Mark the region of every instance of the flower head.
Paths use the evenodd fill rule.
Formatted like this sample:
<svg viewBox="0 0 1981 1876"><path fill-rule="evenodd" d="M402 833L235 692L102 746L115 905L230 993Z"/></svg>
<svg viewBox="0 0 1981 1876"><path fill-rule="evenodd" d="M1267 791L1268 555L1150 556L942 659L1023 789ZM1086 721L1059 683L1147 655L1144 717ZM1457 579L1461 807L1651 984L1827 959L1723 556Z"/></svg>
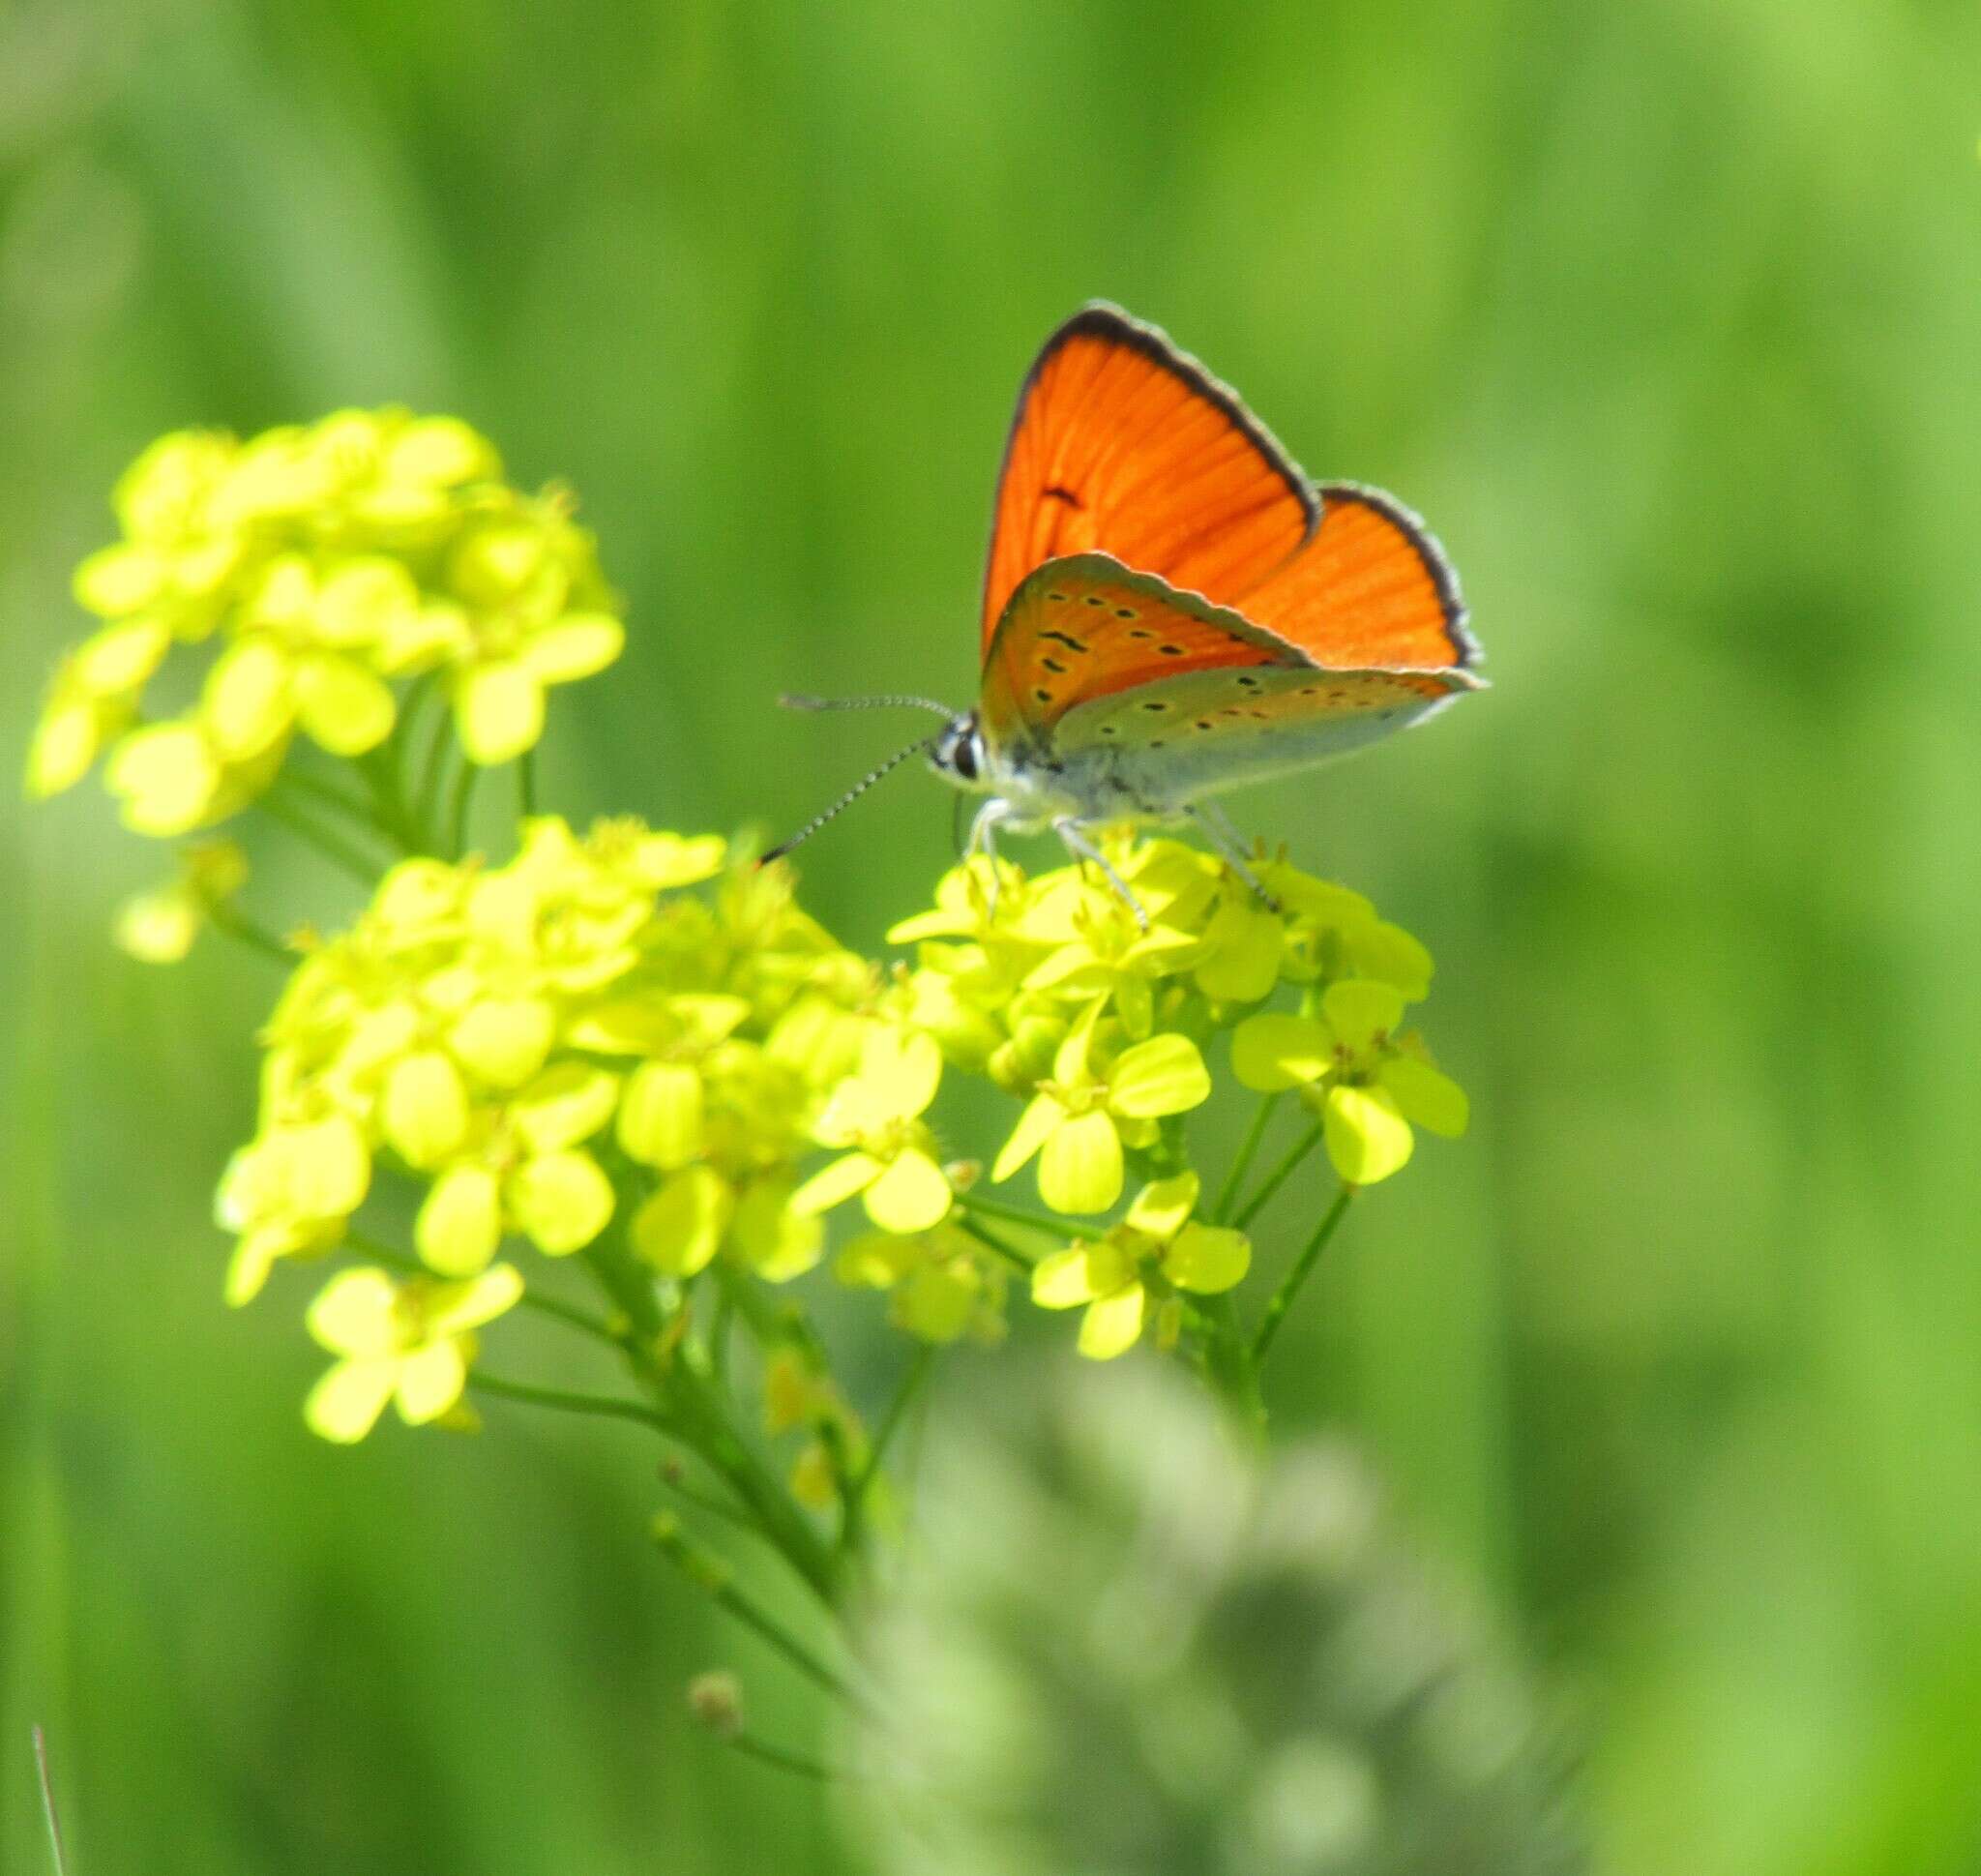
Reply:
<svg viewBox="0 0 1981 1876"><path fill-rule="evenodd" d="M872 994L872 977L794 908L784 879L724 882L711 900L691 889L724 865L724 844L607 821L583 837L553 817L527 822L518 855L502 867L414 858L391 870L354 928L304 955L266 1027L261 1125L223 1186L222 1221L242 1235L229 1295L241 1301L257 1292L275 1259L311 1254L337 1241L381 1163L420 1187L413 1240L423 1263L442 1277L474 1277L514 1238L556 1258L589 1245L625 1206L633 1248L664 1275L690 1277L724 1248L760 1274L780 1282L815 1264L823 1246L818 1221L793 1203L797 1163L846 1060L839 1036Z"/></svg>
<svg viewBox="0 0 1981 1876"><path fill-rule="evenodd" d="M322 1438L341 1444L355 1443L368 1434L390 1400L408 1424L425 1424L446 1414L459 1403L475 1350L474 1330L511 1309L523 1294L522 1278L512 1266L498 1266L466 1282L397 1281L381 1268L360 1267L340 1271L312 1302L307 1320L311 1336L340 1359L320 1378L306 1403L306 1419Z"/></svg>
<svg viewBox="0 0 1981 1876"><path fill-rule="evenodd" d="M1344 1180L1362 1186L1388 1177L1407 1162L1413 1147L1412 1124L1451 1136L1464 1132L1469 1115L1464 1090L1431 1064L1416 1039L1399 1033L1406 1004L1404 993L1390 983L1348 977L1327 987L1311 1015L1259 1014L1242 1023L1232 1036L1233 1071L1244 1085L1266 1093L1297 1088L1303 1100L1320 1112L1329 1155Z"/></svg>
<svg viewBox="0 0 1981 1876"><path fill-rule="evenodd" d="M573 521L567 492L528 496L504 486L493 448L458 420L391 409L339 411L313 425L267 431L244 443L218 432L180 432L150 446L118 483L113 502L123 538L89 556L75 573L75 598L103 623L64 660L46 699L27 759L27 791L44 796L70 787L107 756L107 780L133 830L168 837L235 814L270 784L298 733L336 756L357 757L382 744L399 718L395 681L437 670L470 760L501 762L533 746L542 730L546 688L592 674L613 662L624 643L618 602L599 572L593 539ZM148 684L180 646L215 643L190 711L146 723L139 716Z"/></svg>
<svg viewBox="0 0 1981 1876"><path fill-rule="evenodd" d="M1097 1240L1075 1244L1041 1260L1033 1268L1031 1290L1033 1302L1050 1309L1085 1307L1078 1347L1089 1358L1109 1359L1135 1345L1153 1315L1164 1346L1174 1344L1183 1313L1178 1293L1216 1295L1241 1282L1250 1265L1251 1243L1240 1231L1200 1223L1194 1217L1200 1190L1197 1174L1188 1173L1144 1186L1122 1221Z"/></svg>
<svg viewBox="0 0 1981 1876"><path fill-rule="evenodd" d="M946 1220L931 1229L909 1235L871 1233L852 1240L838 1256L834 1268L843 1284L883 1291L890 1295L890 1320L896 1326L925 1342L943 1345L967 1338L991 1345L1004 1339L1004 1301L1008 1279L1004 1266L988 1255L981 1244Z"/></svg>

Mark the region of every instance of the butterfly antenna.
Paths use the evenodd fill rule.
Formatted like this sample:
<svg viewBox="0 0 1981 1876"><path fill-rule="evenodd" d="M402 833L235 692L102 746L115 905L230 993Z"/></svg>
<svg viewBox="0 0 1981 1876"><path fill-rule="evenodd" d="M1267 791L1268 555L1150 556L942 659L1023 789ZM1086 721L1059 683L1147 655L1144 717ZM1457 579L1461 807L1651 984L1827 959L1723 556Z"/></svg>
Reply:
<svg viewBox="0 0 1981 1876"><path fill-rule="evenodd" d="M948 719L957 714L952 707L937 700L917 696L896 694L840 699L826 699L801 694L784 694L778 700L783 707L798 710L816 712L893 707L912 707L934 711Z"/></svg>
<svg viewBox="0 0 1981 1876"><path fill-rule="evenodd" d="M831 805L806 824L795 834L761 856L758 865L765 865L784 856L821 828L884 777L911 757L931 753L935 739L924 737L887 758Z"/></svg>

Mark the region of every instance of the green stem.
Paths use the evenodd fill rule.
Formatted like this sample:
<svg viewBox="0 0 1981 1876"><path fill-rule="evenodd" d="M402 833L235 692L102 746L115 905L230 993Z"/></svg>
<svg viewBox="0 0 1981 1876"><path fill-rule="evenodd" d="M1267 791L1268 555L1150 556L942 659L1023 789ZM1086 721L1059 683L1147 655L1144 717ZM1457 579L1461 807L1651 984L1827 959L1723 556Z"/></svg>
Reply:
<svg viewBox="0 0 1981 1876"><path fill-rule="evenodd" d="M843 1518L840 1545L845 1552L857 1551L861 1537L864 1507L871 1487L881 1469L887 1451L912 1405L932 1373L937 1349L928 1343L920 1346L889 1403L872 1440L865 1463L848 1482L843 1498Z"/></svg>
<svg viewBox="0 0 1981 1876"><path fill-rule="evenodd" d="M272 819L363 883L369 890L374 887L383 867L292 803L270 791L259 796L256 803Z"/></svg>
<svg viewBox="0 0 1981 1876"><path fill-rule="evenodd" d="M853 1708L870 1709L870 1703L843 1675L732 1580L726 1563L693 1542L669 1514L654 1520L653 1535L658 1548L690 1581L709 1594L712 1601L758 1635L825 1690Z"/></svg>
<svg viewBox="0 0 1981 1876"><path fill-rule="evenodd" d="M847 1776L816 1760L763 1741L747 1732L737 1732L723 1742L729 1748L786 1772L824 1783L843 1782Z"/></svg>
<svg viewBox="0 0 1981 1876"><path fill-rule="evenodd" d="M652 1351L664 1325L647 1277L631 1261L601 1241L584 1253L586 1262L635 1327L621 1348L637 1380L680 1417L679 1433L725 1480L758 1520L764 1533L828 1608L838 1609L838 1560L800 1506L731 1423L724 1397L714 1393L682 1350L665 1364Z"/></svg>
<svg viewBox="0 0 1981 1876"><path fill-rule="evenodd" d="M535 763L536 753L533 748L522 752L517 762L517 778L518 819L534 819L538 812Z"/></svg>
<svg viewBox="0 0 1981 1876"><path fill-rule="evenodd" d="M955 1222L961 1230L1028 1277L1033 1267L1033 1261L1014 1247L1005 1243L970 1217L966 1215L956 1218Z"/></svg>
<svg viewBox="0 0 1981 1876"><path fill-rule="evenodd" d="M1345 1183L1332 1205L1299 1255L1298 1259L1268 1303L1252 1345L1251 1355L1254 1366L1262 1363L1286 1314L1343 1219L1356 1189Z"/></svg>
<svg viewBox="0 0 1981 1876"><path fill-rule="evenodd" d="M472 798L482 772L480 765L464 757L456 780L449 819L449 841L451 855L458 861L465 850Z"/></svg>
<svg viewBox="0 0 1981 1876"><path fill-rule="evenodd" d="M1232 1221L1236 1228L1243 1230L1271 1199L1301 1163L1320 1142L1323 1136L1323 1124L1316 1120L1304 1132Z"/></svg>
<svg viewBox="0 0 1981 1876"><path fill-rule="evenodd" d="M283 789L308 795L324 805L359 821L374 831L385 832L373 817L370 806L358 797L347 793L334 785L298 768L290 767L282 770L280 785Z"/></svg>
<svg viewBox="0 0 1981 1876"><path fill-rule="evenodd" d="M633 1421L672 1436L678 1431L668 1416L644 1404L543 1387L515 1382L475 1370L468 1375L468 1386L478 1391L530 1405L597 1417L609 1417Z"/></svg>
<svg viewBox="0 0 1981 1876"><path fill-rule="evenodd" d="M217 931L254 951L288 966L295 964L296 954L264 928L225 904L212 903L206 907L207 917Z"/></svg>
<svg viewBox="0 0 1981 1876"><path fill-rule="evenodd" d="M1236 1156L1223 1184L1211 1215L1214 1223L1223 1224L1227 1218L1259 1149L1270 1120L1282 1097L1277 1093L1264 1095L1257 1110Z"/></svg>
<svg viewBox="0 0 1981 1876"><path fill-rule="evenodd" d="M1210 1329L1204 1351L1207 1375L1244 1430L1255 1439L1263 1438L1265 1414L1256 1359L1247 1343L1233 1295L1227 1292L1204 1300L1203 1316Z"/></svg>
<svg viewBox="0 0 1981 1876"><path fill-rule="evenodd" d="M415 791L414 805L422 826L433 826L437 821L441 804L446 757L453 746L451 713L443 700Z"/></svg>
<svg viewBox="0 0 1981 1876"><path fill-rule="evenodd" d="M1091 1236L1099 1227L1079 1224L987 1198L974 1191L956 1194L956 1203L965 1210L1067 1240L1073 1240Z"/></svg>
<svg viewBox="0 0 1981 1876"><path fill-rule="evenodd" d="M68 1863L55 1798L44 1735L41 1725L32 1726L32 1741L43 1810L56 1876L68 1876Z"/></svg>

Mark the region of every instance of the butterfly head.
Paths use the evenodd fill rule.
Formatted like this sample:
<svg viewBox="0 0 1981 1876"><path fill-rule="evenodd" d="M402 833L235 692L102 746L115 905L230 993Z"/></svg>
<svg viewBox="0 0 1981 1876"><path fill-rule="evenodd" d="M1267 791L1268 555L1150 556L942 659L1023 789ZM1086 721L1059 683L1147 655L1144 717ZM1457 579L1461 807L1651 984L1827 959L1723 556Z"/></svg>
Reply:
<svg viewBox="0 0 1981 1876"><path fill-rule="evenodd" d="M975 710L953 716L928 746L931 766L955 786L974 792L990 787L988 775L989 762L982 730Z"/></svg>

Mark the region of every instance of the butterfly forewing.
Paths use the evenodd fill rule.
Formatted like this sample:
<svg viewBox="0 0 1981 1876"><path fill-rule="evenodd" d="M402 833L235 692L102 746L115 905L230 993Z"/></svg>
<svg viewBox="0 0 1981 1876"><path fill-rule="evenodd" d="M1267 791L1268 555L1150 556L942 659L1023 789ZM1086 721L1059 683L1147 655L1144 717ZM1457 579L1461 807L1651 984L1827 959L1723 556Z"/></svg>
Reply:
<svg viewBox="0 0 1981 1876"><path fill-rule="evenodd" d="M1045 742L1069 711L1193 673L1309 666L1304 655L1234 612L1174 588L1153 575L1134 572L1107 554L1088 553L1050 560L1031 572L1013 595L1001 618L986 662L982 697L983 727L995 743Z"/></svg>
<svg viewBox="0 0 1981 1876"><path fill-rule="evenodd" d="M1301 649L1317 664L1335 669L1380 668L1433 670L1467 667L1478 652L1464 628L1464 611L1453 575L1438 547L1416 518L1387 495L1349 484L1324 485L1320 526L1296 555L1245 590L1225 596L1250 618Z"/></svg>
<svg viewBox="0 0 1981 1876"><path fill-rule="evenodd" d="M1320 508L1304 475L1231 392L1154 331L1109 306L1084 308L1050 338L1021 391L997 494L981 628L987 649L1011 595L1032 570L1048 559L1098 549L1180 589L1225 597L1255 587L1293 555L1312 533Z"/></svg>

